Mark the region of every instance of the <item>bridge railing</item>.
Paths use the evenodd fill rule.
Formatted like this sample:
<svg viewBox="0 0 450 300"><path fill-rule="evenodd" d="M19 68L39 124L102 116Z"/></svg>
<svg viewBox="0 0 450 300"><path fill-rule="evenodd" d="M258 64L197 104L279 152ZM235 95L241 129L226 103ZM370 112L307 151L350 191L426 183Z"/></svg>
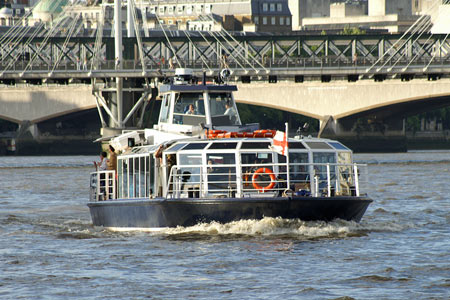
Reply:
<svg viewBox="0 0 450 300"><path fill-rule="evenodd" d="M395 66L400 69L406 66L417 66L421 67L430 66L450 66L450 57L442 58L437 57L430 63L429 59L421 58L412 61L408 58L379 60L374 58L360 57L362 58L352 59L347 57L329 56L322 57L312 57L304 58L300 57L280 58L265 58L257 60L250 60L246 61L240 60L230 59L225 62L218 60L210 60L206 61L196 60L180 60L177 62L170 63L166 60L160 59L145 59L146 70L169 70L180 66L195 69L218 69L226 67L233 69L298 69L321 69L332 68L334 69L358 67L371 67L376 63L377 66L383 66L387 68ZM55 69L53 63L36 62L29 65L29 61L25 60L18 61L10 66L9 61L0 61L0 70L3 72L11 72L22 71L26 69L31 72L36 71L47 71L49 72L53 70L71 72L77 71L84 72L91 70L92 62L89 60L84 63L79 63L71 61L61 61ZM94 63L92 70L102 70L107 71L116 69L116 64L114 60L102 60ZM123 60L121 69L125 71L137 71L142 70L142 63L138 60Z"/></svg>

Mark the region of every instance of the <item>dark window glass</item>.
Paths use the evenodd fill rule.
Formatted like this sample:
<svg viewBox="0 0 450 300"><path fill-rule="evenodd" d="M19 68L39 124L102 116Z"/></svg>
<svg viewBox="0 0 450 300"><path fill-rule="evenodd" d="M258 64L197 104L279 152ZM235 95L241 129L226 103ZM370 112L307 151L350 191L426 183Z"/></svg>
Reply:
<svg viewBox="0 0 450 300"><path fill-rule="evenodd" d="M307 142L307 145L312 149L334 149L331 146L324 142Z"/></svg>
<svg viewBox="0 0 450 300"><path fill-rule="evenodd" d="M209 144L207 143L192 143L188 144L185 148L184 146L183 150L198 150L203 149Z"/></svg>
<svg viewBox="0 0 450 300"><path fill-rule="evenodd" d="M299 142L289 142L288 147L291 149L305 149L305 145L304 147L303 143Z"/></svg>
<svg viewBox="0 0 450 300"><path fill-rule="evenodd" d="M270 145L271 145L270 142L243 142L241 148L242 149L262 149L267 150Z"/></svg>
<svg viewBox="0 0 450 300"><path fill-rule="evenodd" d="M329 144L335 148L335 149L342 150L349 150L348 148L340 143L336 142L330 142Z"/></svg>
<svg viewBox="0 0 450 300"><path fill-rule="evenodd" d="M237 143L233 143L229 142L231 143L212 143L208 149L235 149L237 145Z"/></svg>
<svg viewBox="0 0 450 300"><path fill-rule="evenodd" d="M185 146L187 144L185 143L178 143L180 144L176 144L170 148L169 147L169 151L175 151L179 150Z"/></svg>

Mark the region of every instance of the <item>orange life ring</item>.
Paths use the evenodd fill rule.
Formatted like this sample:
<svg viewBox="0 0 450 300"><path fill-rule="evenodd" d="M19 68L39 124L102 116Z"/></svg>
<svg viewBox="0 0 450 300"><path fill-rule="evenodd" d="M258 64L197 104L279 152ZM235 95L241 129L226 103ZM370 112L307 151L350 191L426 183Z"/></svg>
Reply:
<svg viewBox="0 0 450 300"><path fill-rule="evenodd" d="M252 177L252 184L254 188L263 192L273 189L276 183L276 178L274 174L271 169L267 168L258 168L254 173ZM261 173L265 173L265 174L269 175L269 176L271 180L270 184L265 187L260 186L256 181Z"/></svg>

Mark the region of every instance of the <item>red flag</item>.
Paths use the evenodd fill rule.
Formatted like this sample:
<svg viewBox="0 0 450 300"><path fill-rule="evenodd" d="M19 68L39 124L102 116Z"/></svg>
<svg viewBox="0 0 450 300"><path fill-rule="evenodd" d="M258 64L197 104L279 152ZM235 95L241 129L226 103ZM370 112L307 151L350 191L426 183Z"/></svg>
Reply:
<svg viewBox="0 0 450 300"><path fill-rule="evenodd" d="M270 148L274 151L282 155L283 155L287 156L288 150L288 142L286 133L281 131L277 131L273 139L273 146Z"/></svg>

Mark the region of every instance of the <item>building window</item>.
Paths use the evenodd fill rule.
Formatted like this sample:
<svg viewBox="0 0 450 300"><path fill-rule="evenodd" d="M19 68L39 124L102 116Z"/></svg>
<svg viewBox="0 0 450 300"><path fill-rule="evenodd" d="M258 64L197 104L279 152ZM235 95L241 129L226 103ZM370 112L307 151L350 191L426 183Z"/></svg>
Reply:
<svg viewBox="0 0 450 300"><path fill-rule="evenodd" d="M279 20L280 25L284 25L284 17L280 17Z"/></svg>
<svg viewBox="0 0 450 300"><path fill-rule="evenodd" d="M168 12L169 14L173 14L173 7L171 6L168 7Z"/></svg>
<svg viewBox="0 0 450 300"><path fill-rule="evenodd" d="M271 17L271 25L276 25L276 17Z"/></svg>
<svg viewBox="0 0 450 300"><path fill-rule="evenodd" d="M156 7L151 7L150 9L150 13L155 14L156 10Z"/></svg>
<svg viewBox="0 0 450 300"><path fill-rule="evenodd" d="M192 7L191 5L187 7L187 12L188 14L192 14L193 9L193 5Z"/></svg>
<svg viewBox="0 0 450 300"><path fill-rule="evenodd" d="M259 23L259 18L260 17L256 16L254 18L254 24L258 25Z"/></svg>
<svg viewBox="0 0 450 300"><path fill-rule="evenodd" d="M282 5L283 4L279 3L277 5L277 10L278 12L282 12Z"/></svg>
<svg viewBox="0 0 450 300"><path fill-rule="evenodd" d="M267 17L263 17L263 21L262 19L263 22L263 25L267 25Z"/></svg>
<svg viewBox="0 0 450 300"><path fill-rule="evenodd" d="M263 11L266 12L268 11L268 4L267 3L263 3Z"/></svg>
<svg viewBox="0 0 450 300"><path fill-rule="evenodd" d="M171 25L173 24L173 20L168 20L168 24Z"/></svg>
<svg viewBox="0 0 450 300"><path fill-rule="evenodd" d="M286 19L286 25L290 25L290 19L288 16Z"/></svg>
<svg viewBox="0 0 450 300"><path fill-rule="evenodd" d="M270 11L273 12L275 11L275 3L270 3Z"/></svg>
<svg viewBox="0 0 450 300"><path fill-rule="evenodd" d="M211 4L207 4L205 7L205 13L209 14L210 12L211 14L212 6Z"/></svg>
<svg viewBox="0 0 450 300"><path fill-rule="evenodd" d="M196 8L197 13L202 13L203 7L203 5L201 5L197 6L197 10Z"/></svg>
<svg viewBox="0 0 450 300"><path fill-rule="evenodd" d="M180 15L183 11L184 9L184 7L180 5L181 6L178 6L177 10Z"/></svg>
<svg viewBox="0 0 450 300"><path fill-rule="evenodd" d="M164 12L165 8L163 7L159 7L159 14L164 14Z"/></svg>

